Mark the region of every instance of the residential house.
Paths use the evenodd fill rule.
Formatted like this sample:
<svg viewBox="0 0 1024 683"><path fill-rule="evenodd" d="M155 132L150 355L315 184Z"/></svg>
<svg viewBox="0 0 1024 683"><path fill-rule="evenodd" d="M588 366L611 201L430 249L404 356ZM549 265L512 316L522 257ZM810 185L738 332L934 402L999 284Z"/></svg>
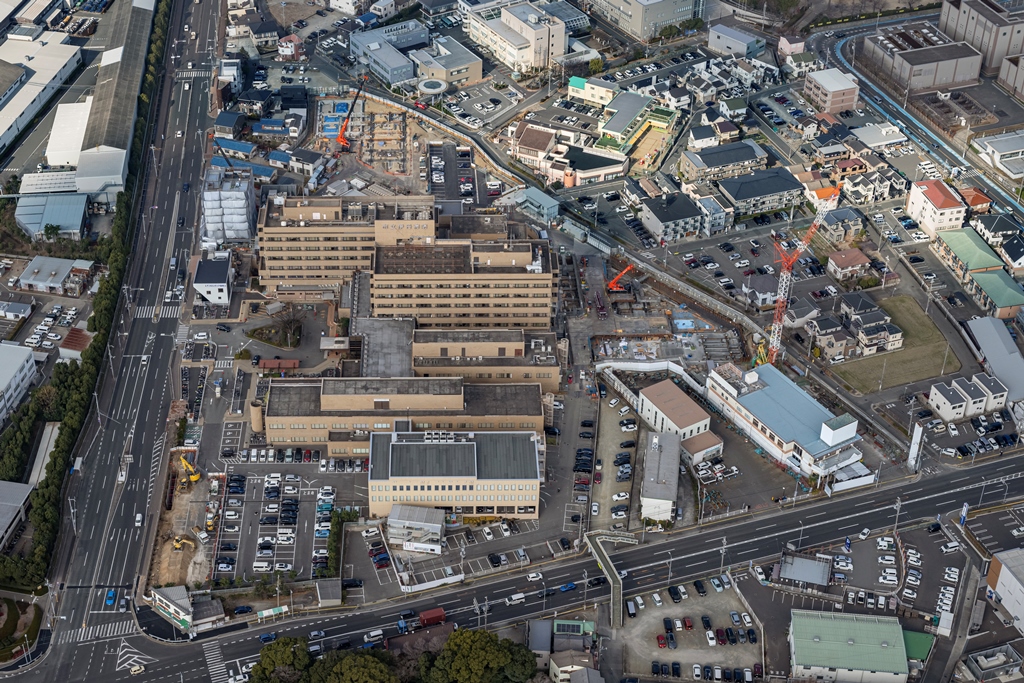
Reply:
<svg viewBox="0 0 1024 683"><path fill-rule="evenodd" d="M710 125L715 132L717 139L720 144L727 144L739 141L740 137L740 130L738 126L731 121L716 121Z"/></svg>
<svg viewBox="0 0 1024 683"><path fill-rule="evenodd" d="M648 196L635 179L627 177L623 181L622 195L626 204L637 208L643 200L648 198Z"/></svg>
<svg viewBox="0 0 1024 683"><path fill-rule="evenodd" d="M868 169L866 163L859 157L841 160L835 163L833 175L838 181L843 180L852 175L866 173Z"/></svg>
<svg viewBox="0 0 1024 683"><path fill-rule="evenodd" d="M1024 291L1003 268L1003 262L973 228L941 232L933 247L939 257L962 284L964 289L988 315L1002 319L1014 318L1024 306Z"/></svg>
<svg viewBox="0 0 1024 683"><path fill-rule="evenodd" d="M840 313L844 320L853 321L863 321L867 315L881 310L877 304L869 297L861 292L850 292L840 296Z"/></svg>
<svg viewBox="0 0 1024 683"><path fill-rule="evenodd" d="M289 165L289 170L294 173L306 176L312 176L315 171L323 166L325 162L323 155L315 151L302 148L295 148L291 153L291 157Z"/></svg>
<svg viewBox="0 0 1024 683"><path fill-rule="evenodd" d="M984 413L988 394L972 381L962 377L953 379L951 384L956 389L965 397L967 401L965 413L965 417L969 417Z"/></svg>
<svg viewBox="0 0 1024 683"><path fill-rule="evenodd" d="M835 195L837 188L825 179L823 179L804 183L805 193L806 198L811 204L816 212L831 201Z"/></svg>
<svg viewBox="0 0 1024 683"><path fill-rule="evenodd" d="M691 108L692 102L692 97L689 91L684 87L676 86L671 88L662 95L662 100L667 107L677 111Z"/></svg>
<svg viewBox="0 0 1024 683"><path fill-rule="evenodd" d="M986 214L991 209L992 199L984 192L979 188L970 186L957 189L968 208L969 215Z"/></svg>
<svg viewBox="0 0 1024 683"><path fill-rule="evenodd" d="M789 328L805 328L808 322L809 322L821 314L821 310L812 298L805 297L795 301L793 304L787 307L784 323L784 327Z"/></svg>
<svg viewBox="0 0 1024 683"><path fill-rule="evenodd" d="M302 61L305 56L304 40L295 34L290 34L279 39L277 44L278 56L281 61Z"/></svg>
<svg viewBox="0 0 1024 683"><path fill-rule="evenodd" d="M802 140L809 141L817 137L819 133L819 124L817 119L811 116L805 116L795 120L789 125L793 130L799 134Z"/></svg>
<svg viewBox="0 0 1024 683"><path fill-rule="evenodd" d="M263 90L251 89L242 93L239 97L237 101L240 110L248 116L255 118L262 118L273 111L276 98L270 90Z"/></svg>
<svg viewBox="0 0 1024 683"><path fill-rule="evenodd" d="M804 187L786 168L775 168L764 170L758 170L748 174L719 180L719 191L732 203L737 214L742 216L788 208L801 203Z"/></svg>
<svg viewBox="0 0 1024 683"><path fill-rule="evenodd" d="M918 181L911 185L905 208L907 215L916 222L924 232L934 239L937 233L942 231L960 229L966 218L966 205L954 189L941 180Z"/></svg>
<svg viewBox="0 0 1024 683"><path fill-rule="evenodd" d="M568 650L559 652L554 652L550 655L548 676L555 683L570 683L570 675L575 671L595 668L593 656L589 653Z"/></svg>
<svg viewBox="0 0 1024 683"><path fill-rule="evenodd" d="M860 210L853 207L843 206L832 210L826 213L818 229L818 234L834 245L850 242L864 233L865 225L865 216Z"/></svg>
<svg viewBox="0 0 1024 683"><path fill-rule="evenodd" d="M986 214L973 216L969 222L971 227L992 247L998 247L1011 238L1024 232L1024 228L1017 222L1012 214Z"/></svg>
<svg viewBox="0 0 1024 683"><path fill-rule="evenodd" d="M697 104L703 105L716 99L718 92L718 88L712 84L710 80L699 76L689 79L686 83L685 87L689 90Z"/></svg>
<svg viewBox="0 0 1024 683"><path fill-rule="evenodd" d="M996 378L991 376L986 373L977 373L972 378L972 383L981 389L986 395L986 400L983 410L987 413L1004 408L1007 402L1008 390L1006 386Z"/></svg>
<svg viewBox="0 0 1024 683"><path fill-rule="evenodd" d="M877 203L888 199L901 197L906 191L907 183L906 179L888 165L884 168L848 177L843 183L842 194L850 203L861 205Z"/></svg>
<svg viewBox="0 0 1024 683"><path fill-rule="evenodd" d="M829 255L826 270L837 281L858 280L868 272L870 265L870 260L860 249L852 248L834 252Z"/></svg>
<svg viewBox="0 0 1024 683"><path fill-rule="evenodd" d="M741 283L741 291L748 303L759 310L767 310L775 307L779 282L777 277L773 275L762 275L758 274L742 278Z"/></svg>
<svg viewBox="0 0 1024 683"><path fill-rule="evenodd" d="M1017 234L1012 237L1001 245L997 251L1010 268L1014 276L1019 276L1024 275L1024 236Z"/></svg>
<svg viewBox="0 0 1024 683"><path fill-rule="evenodd" d="M249 35L257 50L264 49L268 49L272 50L276 48L279 37L279 32L277 24L271 21L264 21L256 17L247 17L241 23L240 28Z"/></svg>
<svg viewBox="0 0 1024 683"><path fill-rule="evenodd" d="M857 327L854 331L859 354L863 356L873 355L878 352L899 350L903 345L903 333L900 327L890 322L886 322L873 325Z"/></svg>
<svg viewBox="0 0 1024 683"><path fill-rule="evenodd" d="M766 169L768 156L767 152L755 142L751 140L744 140L735 143L715 146L695 152L684 151L680 159L680 171L686 180L715 180L747 174L756 169Z"/></svg>
<svg viewBox="0 0 1024 683"><path fill-rule="evenodd" d="M828 167L841 160L850 158L851 154L849 148L839 139L834 135L830 133L818 135L811 143L812 152L814 161L823 166Z"/></svg>
<svg viewBox="0 0 1024 683"><path fill-rule="evenodd" d="M967 399L958 389L945 383L941 382L931 386L928 393L927 404L937 417L946 422L952 422L964 419L967 412Z"/></svg>
<svg viewBox="0 0 1024 683"><path fill-rule="evenodd" d="M732 121L741 121L747 116L747 104L745 98L732 98L719 101L719 111L723 116Z"/></svg>
<svg viewBox="0 0 1024 683"><path fill-rule="evenodd" d="M221 111L215 120L214 129L215 136L235 140L242 132L246 124L246 118L243 113L234 111Z"/></svg>
<svg viewBox="0 0 1024 683"><path fill-rule="evenodd" d="M239 159L251 160L259 148L253 143L242 141L238 141L226 138L215 136L212 140L213 149L215 153L222 153L227 156Z"/></svg>
<svg viewBox="0 0 1024 683"><path fill-rule="evenodd" d="M687 237L694 237L704 231L704 213L688 195L682 192L644 200L641 205L640 218L644 225L657 240L674 241Z"/></svg>
<svg viewBox="0 0 1024 683"><path fill-rule="evenodd" d="M857 346L856 338L844 327L837 317L830 313L819 316L805 323L805 330L810 336L810 345L819 347L822 358L830 359L840 356L847 357L851 356L855 353Z"/></svg>
<svg viewBox="0 0 1024 683"><path fill-rule="evenodd" d="M794 80L805 78L808 74L821 68L820 62L814 53L806 52L791 54L787 56L782 69Z"/></svg>
<svg viewBox="0 0 1024 683"><path fill-rule="evenodd" d="M715 129L710 126L697 126L690 128L687 143L687 150L697 152L720 144Z"/></svg>
<svg viewBox="0 0 1024 683"><path fill-rule="evenodd" d="M252 126L253 134L264 138L275 139L285 138L295 140L304 134L305 128L305 121L302 115L295 113L291 113L271 119L264 118Z"/></svg>
<svg viewBox="0 0 1024 683"><path fill-rule="evenodd" d="M788 56L805 52L805 40L802 36L796 35L790 35L788 36L780 36L778 42L778 51L781 56Z"/></svg>

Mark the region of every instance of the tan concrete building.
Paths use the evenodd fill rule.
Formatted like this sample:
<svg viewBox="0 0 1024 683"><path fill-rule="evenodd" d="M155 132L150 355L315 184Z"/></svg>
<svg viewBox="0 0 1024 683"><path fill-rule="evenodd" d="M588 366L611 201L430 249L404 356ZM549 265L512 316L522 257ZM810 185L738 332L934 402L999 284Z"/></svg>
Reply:
<svg viewBox="0 0 1024 683"><path fill-rule="evenodd" d="M541 433L545 427L540 384L474 384L459 378L274 378L263 404L251 406L254 431L265 431L269 446L327 444L328 456L360 455L368 453L370 434L378 432L438 430L497 431L521 430Z"/></svg>
<svg viewBox="0 0 1024 683"><path fill-rule="evenodd" d="M462 377L466 383L539 383L543 393L558 393L561 378L554 333L533 333L518 329L467 330L463 329L415 330L412 341L412 357L414 373L418 377Z"/></svg>
<svg viewBox="0 0 1024 683"><path fill-rule="evenodd" d="M369 271L373 269L376 245L393 245L406 240L434 238L435 230L434 198L430 196L415 196L359 198L295 197L271 195L260 211L257 222L260 280L270 297L302 300L339 299L340 286L349 280L355 270Z"/></svg>
<svg viewBox="0 0 1024 683"><path fill-rule="evenodd" d="M552 267L552 256L548 242L527 240L485 243L462 240L438 240L431 244L406 244L378 247L371 285L372 310L375 317L412 317L420 328L462 328L515 327L533 330L549 330L557 292L557 272Z"/></svg>
<svg viewBox="0 0 1024 683"><path fill-rule="evenodd" d="M859 93L859 86L855 78L836 68L809 73L805 79L804 93L808 100L820 110L832 114L836 114L844 110L855 109Z"/></svg>
<svg viewBox="0 0 1024 683"><path fill-rule="evenodd" d="M469 14L469 36L472 41L491 50L495 59L516 71L523 72L546 69L559 57L565 54L567 41L565 23L560 19L527 2L523 2L499 8L489 8Z"/></svg>
<svg viewBox="0 0 1024 683"><path fill-rule="evenodd" d="M964 41L980 51L983 59L982 74L988 78L997 75L1004 58L1024 53L1024 9L992 0L944 0L937 29L954 41Z"/></svg>
<svg viewBox="0 0 1024 683"><path fill-rule="evenodd" d="M370 516L376 518L387 516L395 504L434 508L456 514L534 519L538 517L542 466L539 451L544 438L532 431L465 432L431 431L378 433L372 434L369 450L369 492Z"/></svg>

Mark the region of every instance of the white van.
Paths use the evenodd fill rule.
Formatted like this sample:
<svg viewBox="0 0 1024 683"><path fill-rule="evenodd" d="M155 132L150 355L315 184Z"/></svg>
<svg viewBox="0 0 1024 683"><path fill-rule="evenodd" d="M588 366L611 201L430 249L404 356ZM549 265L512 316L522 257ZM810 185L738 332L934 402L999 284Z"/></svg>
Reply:
<svg viewBox="0 0 1024 683"><path fill-rule="evenodd" d="M272 565L270 562L260 561L253 563L253 571L257 573L268 573L272 570Z"/></svg>
<svg viewBox="0 0 1024 683"><path fill-rule="evenodd" d="M628 406L623 406L618 412L619 416L623 416L630 412L631 408Z"/></svg>
<svg viewBox="0 0 1024 683"><path fill-rule="evenodd" d="M383 641L384 637L383 630L378 629L365 634L363 638L365 643L374 643Z"/></svg>
<svg viewBox="0 0 1024 683"><path fill-rule="evenodd" d="M525 594L521 593L516 593L506 598L505 601L506 606L510 606L520 604L525 602L526 598Z"/></svg>
<svg viewBox="0 0 1024 683"><path fill-rule="evenodd" d="M645 604L642 597L638 595L634 598L638 608L642 610L643 609L645 608Z"/></svg>
<svg viewBox="0 0 1024 683"><path fill-rule="evenodd" d="M140 512L136 515L135 522L135 526L137 527L141 527L143 522L143 516Z"/></svg>
<svg viewBox="0 0 1024 683"><path fill-rule="evenodd" d="M959 551L961 549L961 545L956 541L952 541L941 546L941 551L943 554L947 554Z"/></svg>

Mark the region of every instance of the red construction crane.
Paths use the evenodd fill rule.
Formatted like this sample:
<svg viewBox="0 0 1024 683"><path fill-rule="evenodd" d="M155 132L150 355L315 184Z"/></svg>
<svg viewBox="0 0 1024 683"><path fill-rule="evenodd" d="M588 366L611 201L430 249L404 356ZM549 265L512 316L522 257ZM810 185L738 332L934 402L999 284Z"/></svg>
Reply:
<svg viewBox="0 0 1024 683"><path fill-rule="evenodd" d="M836 208L839 199L841 186L836 186L833 190L832 194L821 202L813 222L796 248L788 252L776 240L775 245L780 266L779 283L773 321L766 358L767 363L774 364L781 346L781 339L785 315L792 284L792 272L794 264L800 256L807 248L825 216L830 211Z"/></svg>
<svg viewBox="0 0 1024 683"><path fill-rule="evenodd" d="M626 291L626 287L624 285L620 285L619 282L627 273L634 269L634 265L630 264L613 279L613 280L609 282L607 288L609 292L622 292Z"/></svg>
<svg viewBox="0 0 1024 683"><path fill-rule="evenodd" d="M350 142L345 136L346 131L357 102L365 85L368 80L368 76L364 74L363 79L360 83L346 116L340 127L336 142L342 147L342 151L348 151L351 146Z"/></svg>

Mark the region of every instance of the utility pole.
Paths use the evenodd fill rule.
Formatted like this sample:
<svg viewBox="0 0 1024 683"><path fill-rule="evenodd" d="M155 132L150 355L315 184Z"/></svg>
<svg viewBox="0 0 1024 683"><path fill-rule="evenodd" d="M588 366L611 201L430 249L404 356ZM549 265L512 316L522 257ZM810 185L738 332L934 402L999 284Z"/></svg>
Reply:
<svg viewBox="0 0 1024 683"><path fill-rule="evenodd" d="M724 560L727 548L727 539L723 535L722 542L722 546L720 550L721 558L720 565L719 574L723 573L724 565Z"/></svg>

